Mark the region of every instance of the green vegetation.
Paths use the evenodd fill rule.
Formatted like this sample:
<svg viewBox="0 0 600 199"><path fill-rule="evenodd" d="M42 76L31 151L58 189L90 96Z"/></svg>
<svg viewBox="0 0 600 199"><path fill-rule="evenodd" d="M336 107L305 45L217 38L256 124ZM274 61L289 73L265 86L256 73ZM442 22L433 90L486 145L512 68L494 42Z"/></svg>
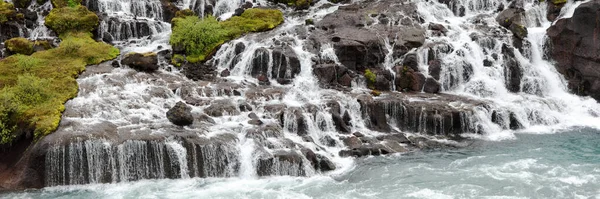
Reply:
<svg viewBox="0 0 600 199"><path fill-rule="evenodd" d="M45 20L45 25L52 29L60 35L70 32L89 32L96 28L98 24L99 19L97 15L90 11L86 7L79 5L72 7L62 7L53 9L50 13Z"/></svg>
<svg viewBox="0 0 600 199"><path fill-rule="evenodd" d="M175 17L176 18L182 18L190 16L196 16L195 12L189 9L185 9L183 10L177 11Z"/></svg>
<svg viewBox="0 0 600 199"><path fill-rule="evenodd" d="M5 42L6 47L9 51L13 53L26 55L30 55L34 52L33 45L34 47L34 42L28 40L28 39L20 37L16 37L18 38L13 38L6 41Z"/></svg>
<svg viewBox="0 0 600 199"><path fill-rule="evenodd" d="M248 9L240 16L235 16L225 21L219 22L212 15L200 20L197 16L189 16L174 18L172 22L173 26L173 32L170 39L170 43L174 46L174 49L184 49L187 61L193 63L199 62L203 61L216 51L218 46L228 41L250 32L258 32L270 30L283 22L283 15L281 11L273 9L260 9L255 8ZM173 56L178 58L178 55Z"/></svg>
<svg viewBox="0 0 600 199"><path fill-rule="evenodd" d="M368 69L366 69L364 75L367 80L367 84L368 88L373 88L376 81L376 74L375 74Z"/></svg>
<svg viewBox="0 0 600 199"><path fill-rule="evenodd" d="M305 25L314 25L314 20L312 19L306 19L305 21Z"/></svg>
<svg viewBox="0 0 600 199"><path fill-rule="evenodd" d="M13 131L18 127L33 128L36 138L46 135L54 131L58 126L65 102L77 95L78 87L76 80L78 74L85 70L85 66L98 63L116 58L119 54L119 50L107 44L94 41L89 33L68 33L61 35L62 41L58 48L33 53L31 56L19 55L10 56L0 62L0 128L1 144L10 143L15 136Z"/></svg>
<svg viewBox="0 0 600 199"><path fill-rule="evenodd" d="M51 0L52 4L55 8L72 7L77 7L83 1L81 0Z"/></svg>
<svg viewBox="0 0 600 199"><path fill-rule="evenodd" d="M16 12L13 4L5 2L2 0L0 0L0 24L6 23L6 22L16 18L17 13Z"/></svg>
<svg viewBox="0 0 600 199"><path fill-rule="evenodd" d="M312 0L267 0L275 3L281 3L291 7L293 7L297 9L308 9L313 2Z"/></svg>
<svg viewBox="0 0 600 199"><path fill-rule="evenodd" d="M372 90L371 92L371 96L372 95L376 97L381 95L381 92L377 90Z"/></svg>
<svg viewBox="0 0 600 199"><path fill-rule="evenodd" d="M552 0L551 2L556 5L560 4L564 4L567 3L567 0Z"/></svg>

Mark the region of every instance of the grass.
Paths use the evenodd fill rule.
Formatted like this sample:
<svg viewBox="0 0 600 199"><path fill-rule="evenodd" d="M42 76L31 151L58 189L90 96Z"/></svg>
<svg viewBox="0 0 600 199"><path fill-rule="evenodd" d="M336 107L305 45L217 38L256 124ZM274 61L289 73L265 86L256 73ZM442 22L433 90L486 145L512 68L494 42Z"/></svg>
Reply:
<svg viewBox="0 0 600 199"><path fill-rule="evenodd" d="M17 14L13 4L6 2L3 1L5 0L0 0L0 24L6 23L7 22L15 18Z"/></svg>
<svg viewBox="0 0 600 199"><path fill-rule="evenodd" d="M78 89L76 78L84 70L86 65L98 64L102 62L116 58L119 54L119 50L105 43L97 42L93 40L90 33L68 33L61 35L62 43L56 48L44 51L36 52L29 56L25 55L14 55L0 61L0 128L1 144L10 143L15 136L14 129L23 127L33 128L36 139L49 134L57 128L60 121L61 115L65 108L64 103L77 95Z"/></svg>
<svg viewBox="0 0 600 199"><path fill-rule="evenodd" d="M184 49L187 61L193 63L201 62L205 60L216 51L219 46L226 42L239 37L246 33L267 31L273 29L278 25L283 23L283 15L281 11L274 9L263 9L253 8L245 10L241 16L235 16L227 20L220 22L211 16L201 19L195 16L182 15L173 19L173 32L170 39L171 45ZM175 54L180 58L182 55Z"/></svg>
<svg viewBox="0 0 600 199"><path fill-rule="evenodd" d="M76 7L80 4L82 0L51 0L52 5L56 8L71 7Z"/></svg>
<svg viewBox="0 0 600 199"><path fill-rule="evenodd" d="M95 29L98 25L99 19L97 15L90 11L86 7L79 5L71 7L61 7L53 9L45 19L45 25L56 32L60 35L70 32L90 32Z"/></svg>
<svg viewBox="0 0 600 199"><path fill-rule="evenodd" d="M28 40L28 39L20 37L16 37L18 38L12 38L6 41L5 42L6 47L10 52L19 54L30 55L34 52L33 45L34 47L34 42Z"/></svg>

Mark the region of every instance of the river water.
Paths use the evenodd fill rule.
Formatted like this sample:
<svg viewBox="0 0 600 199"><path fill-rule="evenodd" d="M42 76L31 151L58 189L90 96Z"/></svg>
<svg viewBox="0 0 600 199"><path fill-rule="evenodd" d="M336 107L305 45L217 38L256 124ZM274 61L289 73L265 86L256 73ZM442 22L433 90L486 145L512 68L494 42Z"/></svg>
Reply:
<svg viewBox="0 0 600 199"><path fill-rule="evenodd" d="M82 185L78 186L62 186L0 195L3 198L600 198L600 130L586 128L574 128L545 134L523 132L517 133L515 139L499 141L474 141L469 146L460 148L417 152L385 157L374 157L358 160L347 170L309 178L285 176L258 178L201 178L166 180L145 180L127 183Z"/></svg>

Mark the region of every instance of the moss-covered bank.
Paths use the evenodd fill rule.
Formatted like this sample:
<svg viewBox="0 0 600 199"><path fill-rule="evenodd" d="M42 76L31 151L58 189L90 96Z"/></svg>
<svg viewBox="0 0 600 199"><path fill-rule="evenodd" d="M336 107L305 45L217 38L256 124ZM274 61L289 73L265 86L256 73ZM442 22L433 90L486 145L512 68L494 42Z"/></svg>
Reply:
<svg viewBox="0 0 600 199"><path fill-rule="evenodd" d="M86 65L98 64L104 61L116 58L120 54L119 50L106 43L96 42L92 37L90 31L98 25L98 17L82 6L78 5L72 7L54 8L46 19L46 25L58 33L62 41L57 48L36 52L29 56L20 54L14 55L0 61L0 145L9 144L22 132L18 130L32 129L36 139L53 132L58 127L62 113L65 109L64 103L77 95L78 89L76 78L84 70Z"/></svg>
<svg viewBox="0 0 600 199"><path fill-rule="evenodd" d="M17 13L15 9L13 4L6 2L3 1L5 0L0 0L0 24L2 24L19 17L19 16L16 15L20 15L21 19L23 17L22 14Z"/></svg>
<svg viewBox="0 0 600 199"><path fill-rule="evenodd" d="M251 32L260 32L273 29L283 22L283 15L281 11L274 9L263 9L253 8L245 10L241 16L235 16L227 20L220 22L211 16L201 19L195 16L190 16L185 14L181 14L172 20L173 28L173 32L170 39L170 42L174 49L180 49L185 53L187 62L195 63L203 61L216 51L218 46L226 42L239 37L244 34ZM181 60L182 54L176 54L173 60L175 65L180 64L175 60Z"/></svg>

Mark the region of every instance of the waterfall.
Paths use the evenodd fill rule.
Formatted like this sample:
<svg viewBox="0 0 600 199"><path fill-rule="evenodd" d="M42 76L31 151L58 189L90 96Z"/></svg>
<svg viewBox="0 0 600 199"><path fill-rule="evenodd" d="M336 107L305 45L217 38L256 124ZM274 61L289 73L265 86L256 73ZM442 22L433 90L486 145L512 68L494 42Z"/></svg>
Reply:
<svg viewBox="0 0 600 199"><path fill-rule="evenodd" d="M67 103L59 129L51 135L65 139L51 139L50 148L45 154L45 185L50 186L93 183L114 183L146 179L216 177L255 178L274 175L309 176L341 172L351 167L354 159L345 156L375 155L408 151L421 147L423 138L436 143L440 140L466 137L489 140L513 139L515 132L547 131L575 126L597 125L600 105L592 99L568 93L565 82L549 60L544 59L545 30L552 24L545 19L546 7L534 0L523 1L523 7L527 14L524 25L528 28L528 34L517 47L509 30L500 27L494 19L500 6L507 7L510 2L502 0L405 1L417 10L404 17L390 15L389 24L380 18L365 26L383 25L388 29L403 23L414 23L411 17L421 20L418 25L440 24L448 29L443 35L426 29L424 44L398 55L403 35L377 35L383 45L377 50L382 52L379 63L372 67L391 77L391 83L381 95L374 97L360 68L340 67L346 62L336 48L334 38L316 48L309 34L316 27L305 25L305 19L324 20L327 15L338 11L343 5L324 6L326 2L319 2L304 13L286 16L284 24L269 32L248 34L222 45L207 63L215 68L215 73L229 72L217 81L191 81L178 68L167 66L154 73L137 72L126 67L92 66L77 80L80 87L78 96ZM171 47L168 43L171 30L160 0L87 0L84 5L102 15L97 38L119 46L123 52L160 52ZM435 78L443 92L436 94L425 93L422 88L415 92L398 91L397 78L400 72L397 68L410 55L416 55L417 68L425 78ZM173 3L180 9L192 9L201 17L211 12L216 16L229 15L244 3L237 0L181 0ZM190 127L173 126L164 116L179 100L190 104L195 121ZM326 88L317 76L319 67L335 71L336 85ZM39 25L32 37L43 39L45 30ZM440 64L439 74L433 74L432 63ZM340 86L344 77L351 79ZM572 6L570 1L565 9L570 11ZM94 67L103 68L99 73Z"/></svg>

